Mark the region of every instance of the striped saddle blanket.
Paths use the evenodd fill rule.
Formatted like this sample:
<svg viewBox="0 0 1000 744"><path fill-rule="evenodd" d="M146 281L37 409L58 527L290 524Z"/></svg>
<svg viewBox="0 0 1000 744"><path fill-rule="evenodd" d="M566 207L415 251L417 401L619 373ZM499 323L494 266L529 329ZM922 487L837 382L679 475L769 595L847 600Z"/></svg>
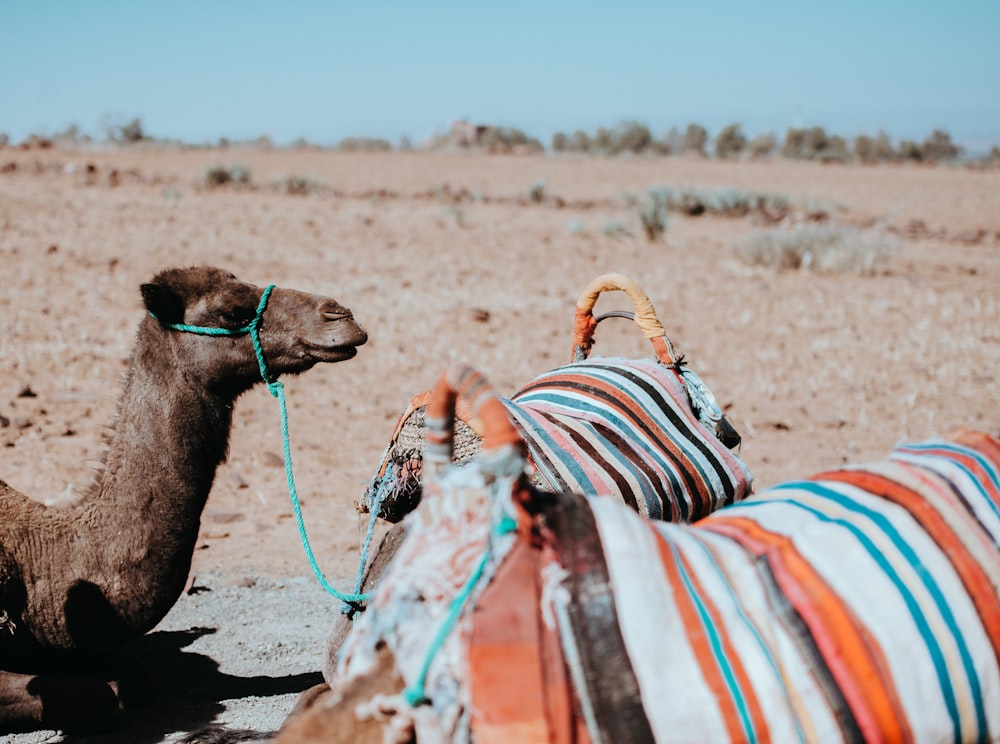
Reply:
<svg viewBox="0 0 1000 744"><path fill-rule="evenodd" d="M653 360L598 358L579 361L542 374L504 402L527 447L532 484L547 492L569 491L590 495L610 495L648 518L689 522L705 516L721 506L742 500L752 492L752 476L746 465L730 450L719 431L709 427L690 388L689 371L678 364L679 371ZM427 396L418 396L402 415L378 471L365 496L366 505L391 521L398 521L419 503L423 408ZM456 462L468 461L477 452L478 441L472 427L456 420Z"/></svg>
<svg viewBox="0 0 1000 744"><path fill-rule="evenodd" d="M701 421L692 404L684 382L677 373L654 360L592 359L565 366L539 376L516 393L507 403L508 411L528 446L529 456L537 474L535 479L545 491L616 496L645 517L668 521L692 521L705 516L721 506L738 502L750 494L752 478L747 466Z"/></svg>
<svg viewBox="0 0 1000 744"><path fill-rule="evenodd" d="M553 532L560 584L539 590L543 613L567 618L561 629L570 678L592 738L610 742L835 741L1000 742L1000 442L982 433L962 432L943 440L897 447L887 459L776 486L691 526L647 521L611 500L566 498L545 520ZM496 705L472 689L472 710L480 710L485 729L503 740L504 716L489 713ZM498 611L500 593L492 604L485 593L476 610L482 618ZM548 701L551 686L539 685L538 694ZM532 678L508 667L507 673L521 680Z"/></svg>

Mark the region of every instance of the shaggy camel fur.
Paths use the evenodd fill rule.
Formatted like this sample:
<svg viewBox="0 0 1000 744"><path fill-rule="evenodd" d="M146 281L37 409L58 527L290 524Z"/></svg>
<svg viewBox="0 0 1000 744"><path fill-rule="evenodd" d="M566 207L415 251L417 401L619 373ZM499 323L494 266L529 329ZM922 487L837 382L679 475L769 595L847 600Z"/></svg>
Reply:
<svg viewBox="0 0 1000 744"><path fill-rule="evenodd" d="M46 728L77 730L105 728L128 694L119 669L104 663L106 649L148 632L165 616L185 587L203 511L217 468L226 456L235 400L263 378L250 333L240 331L257 318L260 345L270 377L304 372L317 364L350 360L368 337L347 309L331 298L275 287L263 302L265 291L215 267L164 270L140 288L147 312L141 321L102 472L80 502L66 507L46 507L0 481L0 731ZM171 328L170 324L229 329L234 336L199 335Z"/></svg>
<svg viewBox="0 0 1000 744"><path fill-rule="evenodd" d="M800 481L780 484L691 525L649 521L612 499L542 494L523 480L524 453L499 401L468 368L452 368L444 379L445 395L463 391L479 398L472 406L491 421L476 465L428 475L425 498L410 518L406 537L377 590L371 605L349 636L331 690L285 725L278 744L349 741L379 720L386 729L384 741L569 742L730 741L997 741L1000 720L1000 439L966 429L933 441L899 445L883 460L831 470ZM449 428L448 406L431 401L427 418ZM448 438L429 428L426 456Z"/></svg>

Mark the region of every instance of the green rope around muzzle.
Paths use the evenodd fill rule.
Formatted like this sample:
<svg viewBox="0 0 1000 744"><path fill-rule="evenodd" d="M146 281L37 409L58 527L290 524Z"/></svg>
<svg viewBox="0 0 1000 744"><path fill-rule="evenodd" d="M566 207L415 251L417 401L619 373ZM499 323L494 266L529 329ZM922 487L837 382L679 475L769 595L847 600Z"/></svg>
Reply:
<svg viewBox="0 0 1000 744"><path fill-rule="evenodd" d="M198 326L179 323L164 323L151 312L151 316L167 328L178 331L208 336L237 337L250 334L261 377L273 397L278 399L280 411L284 461L287 483L301 541L313 573L326 591L349 607L355 608L371 599L373 593L342 593L331 585L318 565L305 529L300 502L294 480L289 437L287 408L283 384L271 375L268 369L259 336L264 312L275 285L271 284L264 290L253 319L246 325L238 329ZM366 550L361 557L361 571L367 560ZM373 512L372 519L377 515Z"/></svg>

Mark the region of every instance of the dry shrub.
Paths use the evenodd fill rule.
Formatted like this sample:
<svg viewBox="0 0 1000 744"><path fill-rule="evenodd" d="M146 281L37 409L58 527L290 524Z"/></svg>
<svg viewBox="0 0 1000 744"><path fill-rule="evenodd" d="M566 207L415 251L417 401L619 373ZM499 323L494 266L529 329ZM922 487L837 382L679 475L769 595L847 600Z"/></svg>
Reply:
<svg viewBox="0 0 1000 744"><path fill-rule="evenodd" d="M302 175L293 174L286 177L283 182L279 185L280 190L287 194L305 196L313 192L316 188L317 184L314 180Z"/></svg>
<svg viewBox="0 0 1000 744"><path fill-rule="evenodd" d="M364 137L348 137L341 140L337 146L338 150L346 152L388 152L392 150L392 145L388 140L380 138Z"/></svg>
<svg viewBox="0 0 1000 744"><path fill-rule="evenodd" d="M251 181L251 175L250 170L247 166L240 164L235 164L228 166L216 166L208 168L205 172L203 181L206 187L210 189L230 184L243 185L248 185Z"/></svg>
<svg viewBox="0 0 1000 744"><path fill-rule="evenodd" d="M650 188L647 193L647 199L652 199L666 210L692 216L711 214L730 217L741 217L750 214L759 214L772 221L784 218L794 211L794 206L789 198L781 195L745 191L734 188L711 190L703 190L690 187L675 188L659 186ZM829 213L812 215L818 219L825 219Z"/></svg>
<svg viewBox="0 0 1000 744"><path fill-rule="evenodd" d="M722 130L716 138L715 143L715 153L717 158L724 159L735 158L742 154L747 146L747 140L739 123L733 123Z"/></svg>
<svg viewBox="0 0 1000 744"><path fill-rule="evenodd" d="M647 239L652 242L661 239L665 233L669 223L668 211L670 194L669 190L665 189L652 188L647 191L646 198L639 210L640 221Z"/></svg>
<svg viewBox="0 0 1000 744"><path fill-rule="evenodd" d="M734 253L750 265L759 265L780 269L806 269L819 273L853 273L863 275L871 275L900 249L900 243L882 230L865 231L861 228L832 224L802 225L758 231L732 246Z"/></svg>

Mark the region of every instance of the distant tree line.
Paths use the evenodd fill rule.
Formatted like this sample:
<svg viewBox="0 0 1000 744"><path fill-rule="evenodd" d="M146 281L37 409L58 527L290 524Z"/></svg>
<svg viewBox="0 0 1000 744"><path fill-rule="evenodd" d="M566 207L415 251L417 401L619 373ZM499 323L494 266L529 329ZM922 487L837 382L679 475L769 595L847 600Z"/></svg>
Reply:
<svg viewBox="0 0 1000 744"><path fill-rule="evenodd" d="M683 130L673 127L663 137L656 138L647 125L635 120L627 120L612 128L601 127L592 132L580 129L570 132L556 132L552 137L549 149L554 152L609 156L637 155L642 156L691 155L721 159L761 158L778 156L791 159L841 163L854 161L869 164L892 162L940 163L961 160L964 151L953 142L948 131L936 129L923 141L902 140L896 146L885 132L858 135L851 140L827 132L823 127L789 128L781 141L772 131L749 138L737 122L719 130L713 140L705 126L691 122ZM540 152L546 149L539 140L514 127L473 125L458 122L473 133L456 141L454 127L451 133L434 137L421 147L431 150L451 146L495 152ZM396 146L387 139L367 137L347 137L337 143L333 149L356 152L380 152L417 149L405 136ZM139 117L125 122L105 122L106 140L125 145L146 142L165 142L147 136ZM32 135L20 144L24 147L49 147L58 142L88 143L93 140L74 124L51 136ZM980 161L1000 167L1000 147L996 146ZM275 147L269 137L264 136L242 144L258 147ZM325 149L299 138L289 146L294 149L311 148ZM0 147L10 146L10 138L0 131ZM226 148L234 144L222 137L215 146Z"/></svg>
<svg viewBox="0 0 1000 744"><path fill-rule="evenodd" d="M895 148L885 131L874 136L860 135L850 142L841 136L828 134L823 127L789 128L782 143L773 133L760 134L750 139L744 133L740 124L734 123L723 128L715 137L711 154L720 159L757 158L779 155L785 158L826 162L845 162L856 160L865 163L912 161L933 163L957 160L962 154L962 149L953 143L948 131L936 130L922 142L902 141ZM674 127L661 139L654 138L646 125L635 121L627 121L612 129L600 128L592 134L579 129L571 133L558 132L552 137L551 149L556 152L573 152L613 156L625 154L642 155L671 155L692 154L708 158L710 140L707 130L697 123L690 123L683 132ZM1000 162L1000 148L994 147L989 156L990 160Z"/></svg>

